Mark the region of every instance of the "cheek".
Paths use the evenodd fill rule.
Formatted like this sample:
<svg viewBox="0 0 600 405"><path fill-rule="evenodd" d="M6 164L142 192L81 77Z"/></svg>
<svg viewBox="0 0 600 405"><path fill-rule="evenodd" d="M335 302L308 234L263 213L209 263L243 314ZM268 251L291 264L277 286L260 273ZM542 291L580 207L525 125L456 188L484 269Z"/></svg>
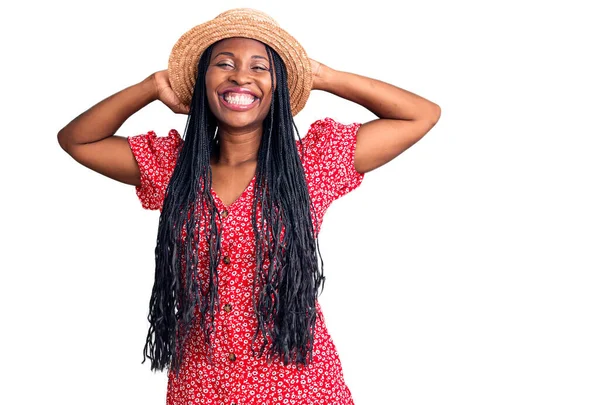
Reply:
<svg viewBox="0 0 600 405"><path fill-rule="evenodd" d="M205 88L207 95L213 92L214 88L212 84L212 82L208 75L207 75L205 79Z"/></svg>
<svg viewBox="0 0 600 405"><path fill-rule="evenodd" d="M264 82L262 86L265 101L266 100L270 105L270 101L273 95L274 91L276 87L272 88L270 79Z"/></svg>
<svg viewBox="0 0 600 405"><path fill-rule="evenodd" d="M213 67L209 67L205 76L205 88L206 90L208 95L214 94L218 85L222 80L223 79L219 77L218 71L213 70Z"/></svg>
<svg viewBox="0 0 600 405"><path fill-rule="evenodd" d="M205 84L206 98L207 96L209 106L211 110L214 114L214 110L218 103L218 101L216 93L214 81L211 80L207 74L207 76L205 80Z"/></svg>
<svg viewBox="0 0 600 405"><path fill-rule="evenodd" d="M272 100L273 96L269 90L269 93L265 95L264 99L263 97L262 108L262 115L266 115L270 111L271 105Z"/></svg>

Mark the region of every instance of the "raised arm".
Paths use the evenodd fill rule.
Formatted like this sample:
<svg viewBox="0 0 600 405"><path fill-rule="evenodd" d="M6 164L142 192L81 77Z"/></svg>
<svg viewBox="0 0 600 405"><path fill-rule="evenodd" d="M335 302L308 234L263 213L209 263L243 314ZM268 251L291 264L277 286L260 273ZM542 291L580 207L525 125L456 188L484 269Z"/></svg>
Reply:
<svg viewBox="0 0 600 405"><path fill-rule="evenodd" d="M421 139L437 122L441 113L441 109L437 104L410 92L384 82L351 73L338 71L312 60L314 74L313 89L326 91L359 104L368 109L379 118L361 126L357 133L357 139L354 162L356 170L360 173L365 173L386 164Z"/></svg>
<svg viewBox="0 0 600 405"><path fill-rule="evenodd" d="M129 117L154 100L159 100L176 113L189 114L189 107L181 104L170 86L167 70L163 70L149 76L141 82L127 88L107 98L89 109L77 117L58 132L58 142L63 149L78 162L91 169L106 176L124 183L134 185L140 185L140 171L126 137L118 136L114 134Z"/></svg>
<svg viewBox="0 0 600 405"><path fill-rule="evenodd" d="M140 174L138 166L126 138L115 134L119 127L132 115L148 104L157 99L157 91L152 75L141 82L127 88L105 99L81 114L58 132L58 142L65 151L79 163L99 173L124 183L135 185L140 184Z"/></svg>

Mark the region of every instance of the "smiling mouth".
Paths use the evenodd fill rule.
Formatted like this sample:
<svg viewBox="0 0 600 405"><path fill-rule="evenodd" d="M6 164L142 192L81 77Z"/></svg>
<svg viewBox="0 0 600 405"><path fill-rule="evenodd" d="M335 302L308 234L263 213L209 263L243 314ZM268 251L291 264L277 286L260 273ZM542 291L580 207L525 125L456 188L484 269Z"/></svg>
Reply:
<svg viewBox="0 0 600 405"><path fill-rule="evenodd" d="M223 95L224 100L229 104L244 105L249 105L253 103L257 98L251 94L241 93L228 92Z"/></svg>
<svg viewBox="0 0 600 405"><path fill-rule="evenodd" d="M219 96L219 98L225 106L231 109L240 111L241 110L246 110L253 107L258 101L258 97L253 96L252 94L244 93L227 92Z"/></svg>

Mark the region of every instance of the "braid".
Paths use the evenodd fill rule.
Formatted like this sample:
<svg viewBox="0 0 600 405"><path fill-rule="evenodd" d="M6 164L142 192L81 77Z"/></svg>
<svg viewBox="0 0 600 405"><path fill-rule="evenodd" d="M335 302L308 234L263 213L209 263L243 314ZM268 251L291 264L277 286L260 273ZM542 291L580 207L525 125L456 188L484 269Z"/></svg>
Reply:
<svg viewBox="0 0 600 405"><path fill-rule="evenodd" d="M284 84L276 87L272 99L271 111L265 120L265 128L258 155L257 179L253 209L256 213L257 201L261 202L262 222L259 230L254 214L253 221L257 251L257 268L254 285L259 287L259 296L255 298L255 310L258 320L258 327L253 339L253 348L259 333L273 342L267 353L268 359L279 358L287 365L291 361L307 364L312 353L314 329L316 318L316 301L318 288L324 281L324 277L318 266L316 239L310 214L311 202L302 165L294 140L294 133L300 138L291 113L288 88ZM287 75L283 61L272 49L268 49L269 58L278 83L287 83ZM265 253L264 240L269 240L272 245ZM263 354L267 343L265 338L258 354ZM268 263L261 272L266 253Z"/></svg>
<svg viewBox="0 0 600 405"><path fill-rule="evenodd" d="M264 352L269 360L279 359L285 363L308 364L312 359L317 296L324 283L323 264L311 215L312 206L301 161L294 140L295 134L303 148L291 111L285 65L277 53L267 46L271 69L271 80L283 85L273 86L270 110L264 122L263 133L258 151L252 219L256 248L256 266L253 300L258 326L252 341L252 353L262 356ZM198 321L208 352L208 360L212 362L213 353L211 339L214 328L215 313L219 306L217 269L221 253L221 234L216 222L217 208L211 193L212 177L209 157L219 152L216 118L209 109L204 80L214 44L201 55L182 147L167 189L159 222L155 254L156 268L148 318L150 325L144 349L144 361L151 358L151 370L162 370L169 365L178 375L183 359L184 344L194 323ZM202 233L206 244L206 271L200 271L199 246ZM264 340L256 352L255 346L260 335ZM260 224L256 217L260 209Z"/></svg>
<svg viewBox="0 0 600 405"><path fill-rule="evenodd" d="M157 242L155 251L156 265L155 281L150 302L150 312L148 318L150 325L144 350L144 360L151 358L151 370L161 370L170 365L178 372L183 358L183 344L195 319L199 320L204 339L211 350L210 336L214 328L214 313L219 304L217 291L218 283L217 265L220 252L220 237L214 237L217 233L215 204L211 194L212 174L210 167L210 155L215 146L216 119L209 109L203 80L197 80L193 94L183 142L170 182L167 187L162 211L159 220ZM207 281L197 277L199 237L199 229L204 229L209 252L209 276ZM212 45L203 54L198 63L199 77L205 77L212 50ZM197 308L201 316L197 319L194 312ZM201 206L200 214L195 211Z"/></svg>

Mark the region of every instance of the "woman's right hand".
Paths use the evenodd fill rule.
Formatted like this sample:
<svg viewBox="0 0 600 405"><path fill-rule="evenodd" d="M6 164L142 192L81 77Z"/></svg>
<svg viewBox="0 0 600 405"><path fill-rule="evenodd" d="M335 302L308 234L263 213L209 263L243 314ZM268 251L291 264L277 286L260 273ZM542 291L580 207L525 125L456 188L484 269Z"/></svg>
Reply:
<svg viewBox="0 0 600 405"><path fill-rule="evenodd" d="M168 70L162 70L153 74L153 77L157 92L158 99L175 113L184 114L189 114L190 110L189 106L183 104L178 98L174 92L169 81L168 74Z"/></svg>

